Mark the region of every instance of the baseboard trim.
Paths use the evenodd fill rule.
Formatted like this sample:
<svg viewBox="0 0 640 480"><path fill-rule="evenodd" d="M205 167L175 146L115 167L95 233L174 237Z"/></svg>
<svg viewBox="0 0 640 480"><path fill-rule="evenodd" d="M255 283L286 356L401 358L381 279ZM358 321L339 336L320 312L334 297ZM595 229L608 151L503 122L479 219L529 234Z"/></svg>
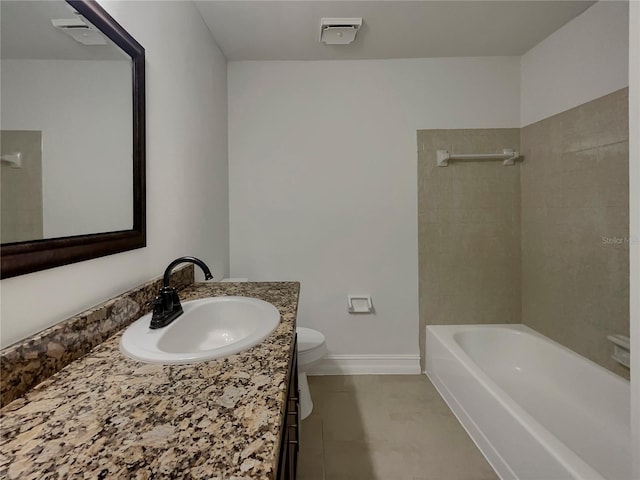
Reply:
<svg viewBox="0 0 640 480"><path fill-rule="evenodd" d="M328 355L310 369L307 373L314 376L329 375L405 374L421 374L420 361L419 355Z"/></svg>

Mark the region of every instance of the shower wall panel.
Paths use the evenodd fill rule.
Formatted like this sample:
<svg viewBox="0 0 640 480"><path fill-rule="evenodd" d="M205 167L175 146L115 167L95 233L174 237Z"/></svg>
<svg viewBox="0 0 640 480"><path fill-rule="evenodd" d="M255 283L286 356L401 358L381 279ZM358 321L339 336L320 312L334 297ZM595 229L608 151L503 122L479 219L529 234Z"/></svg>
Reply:
<svg viewBox="0 0 640 480"><path fill-rule="evenodd" d="M520 203L520 162L513 166L503 166L501 161L452 162L446 167L437 167L436 162L436 151L442 148L454 154L502 153L505 148L520 149L520 129L510 129L432 130L418 130L418 179L420 342L421 357L424 361L425 325L430 324L470 324L519 323L521 318Z"/></svg>
<svg viewBox="0 0 640 480"><path fill-rule="evenodd" d="M522 149L525 160L521 165L522 279L522 322L565 346L622 376L629 377L629 370L611 360L613 347L606 337L611 334L629 335L629 243L638 239L629 238L628 89L625 88L523 128L521 136Z"/></svg>

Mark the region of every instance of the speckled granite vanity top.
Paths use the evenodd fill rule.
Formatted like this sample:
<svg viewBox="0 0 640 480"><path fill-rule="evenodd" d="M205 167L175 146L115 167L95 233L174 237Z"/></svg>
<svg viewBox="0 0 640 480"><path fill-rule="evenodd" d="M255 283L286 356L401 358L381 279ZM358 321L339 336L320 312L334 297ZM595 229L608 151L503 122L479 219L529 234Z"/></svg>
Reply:
<svg viewBox="0 0 640 480"><path fill-rule="evenodd" d="M281 313L281 324L264 342L242 353L198 364L169 366L141 363L130 359L119 351L120 332L96 347L86 356L70 364L26 394L1 409L0 478L40 479L65 478L148 479L152 478L215 479L273 479L277 468L279 439L285 405L285 393L289 361L293 346L299 284L292 282L267 283L212 283L192 284L179 294L184 301L210 296L237 295L259 298L274 304Z"/></svg>

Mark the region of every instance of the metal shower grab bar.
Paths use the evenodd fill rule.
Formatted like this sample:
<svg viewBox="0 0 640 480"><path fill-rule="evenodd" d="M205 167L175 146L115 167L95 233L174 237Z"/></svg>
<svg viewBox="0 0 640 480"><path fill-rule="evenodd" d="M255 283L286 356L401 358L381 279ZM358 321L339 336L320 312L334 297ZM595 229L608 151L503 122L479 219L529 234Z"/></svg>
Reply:
<svg viewBox="0 0 640 480"><path fill-rule="evenodd" d="M437 150L437 165L440 167L448 167L449 161L460 160L503 160L503 165L514 165L516 159L520 156L518 152L511 149L503 149L503 154L451 154L446 150Z"/></svg>

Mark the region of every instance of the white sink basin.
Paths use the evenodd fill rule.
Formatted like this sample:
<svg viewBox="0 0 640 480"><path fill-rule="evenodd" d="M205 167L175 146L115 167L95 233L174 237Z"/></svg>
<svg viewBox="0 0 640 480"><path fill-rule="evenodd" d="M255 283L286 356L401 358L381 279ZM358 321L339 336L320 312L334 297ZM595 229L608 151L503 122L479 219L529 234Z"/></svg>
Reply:
<svg viewBox="0 0 640 480"><path fill-rule="evenodd" d="M209 360L243 351L259 343L275 330L280 320L279 311L270 303L254 298L228 296L209 298L182 303L184 313L169 325L163 328L153 330L149 328L151 314L146 315L129 326L122 336L120 346L122 351L131 358L145 362L168 364L186 364Z"/></svg>

